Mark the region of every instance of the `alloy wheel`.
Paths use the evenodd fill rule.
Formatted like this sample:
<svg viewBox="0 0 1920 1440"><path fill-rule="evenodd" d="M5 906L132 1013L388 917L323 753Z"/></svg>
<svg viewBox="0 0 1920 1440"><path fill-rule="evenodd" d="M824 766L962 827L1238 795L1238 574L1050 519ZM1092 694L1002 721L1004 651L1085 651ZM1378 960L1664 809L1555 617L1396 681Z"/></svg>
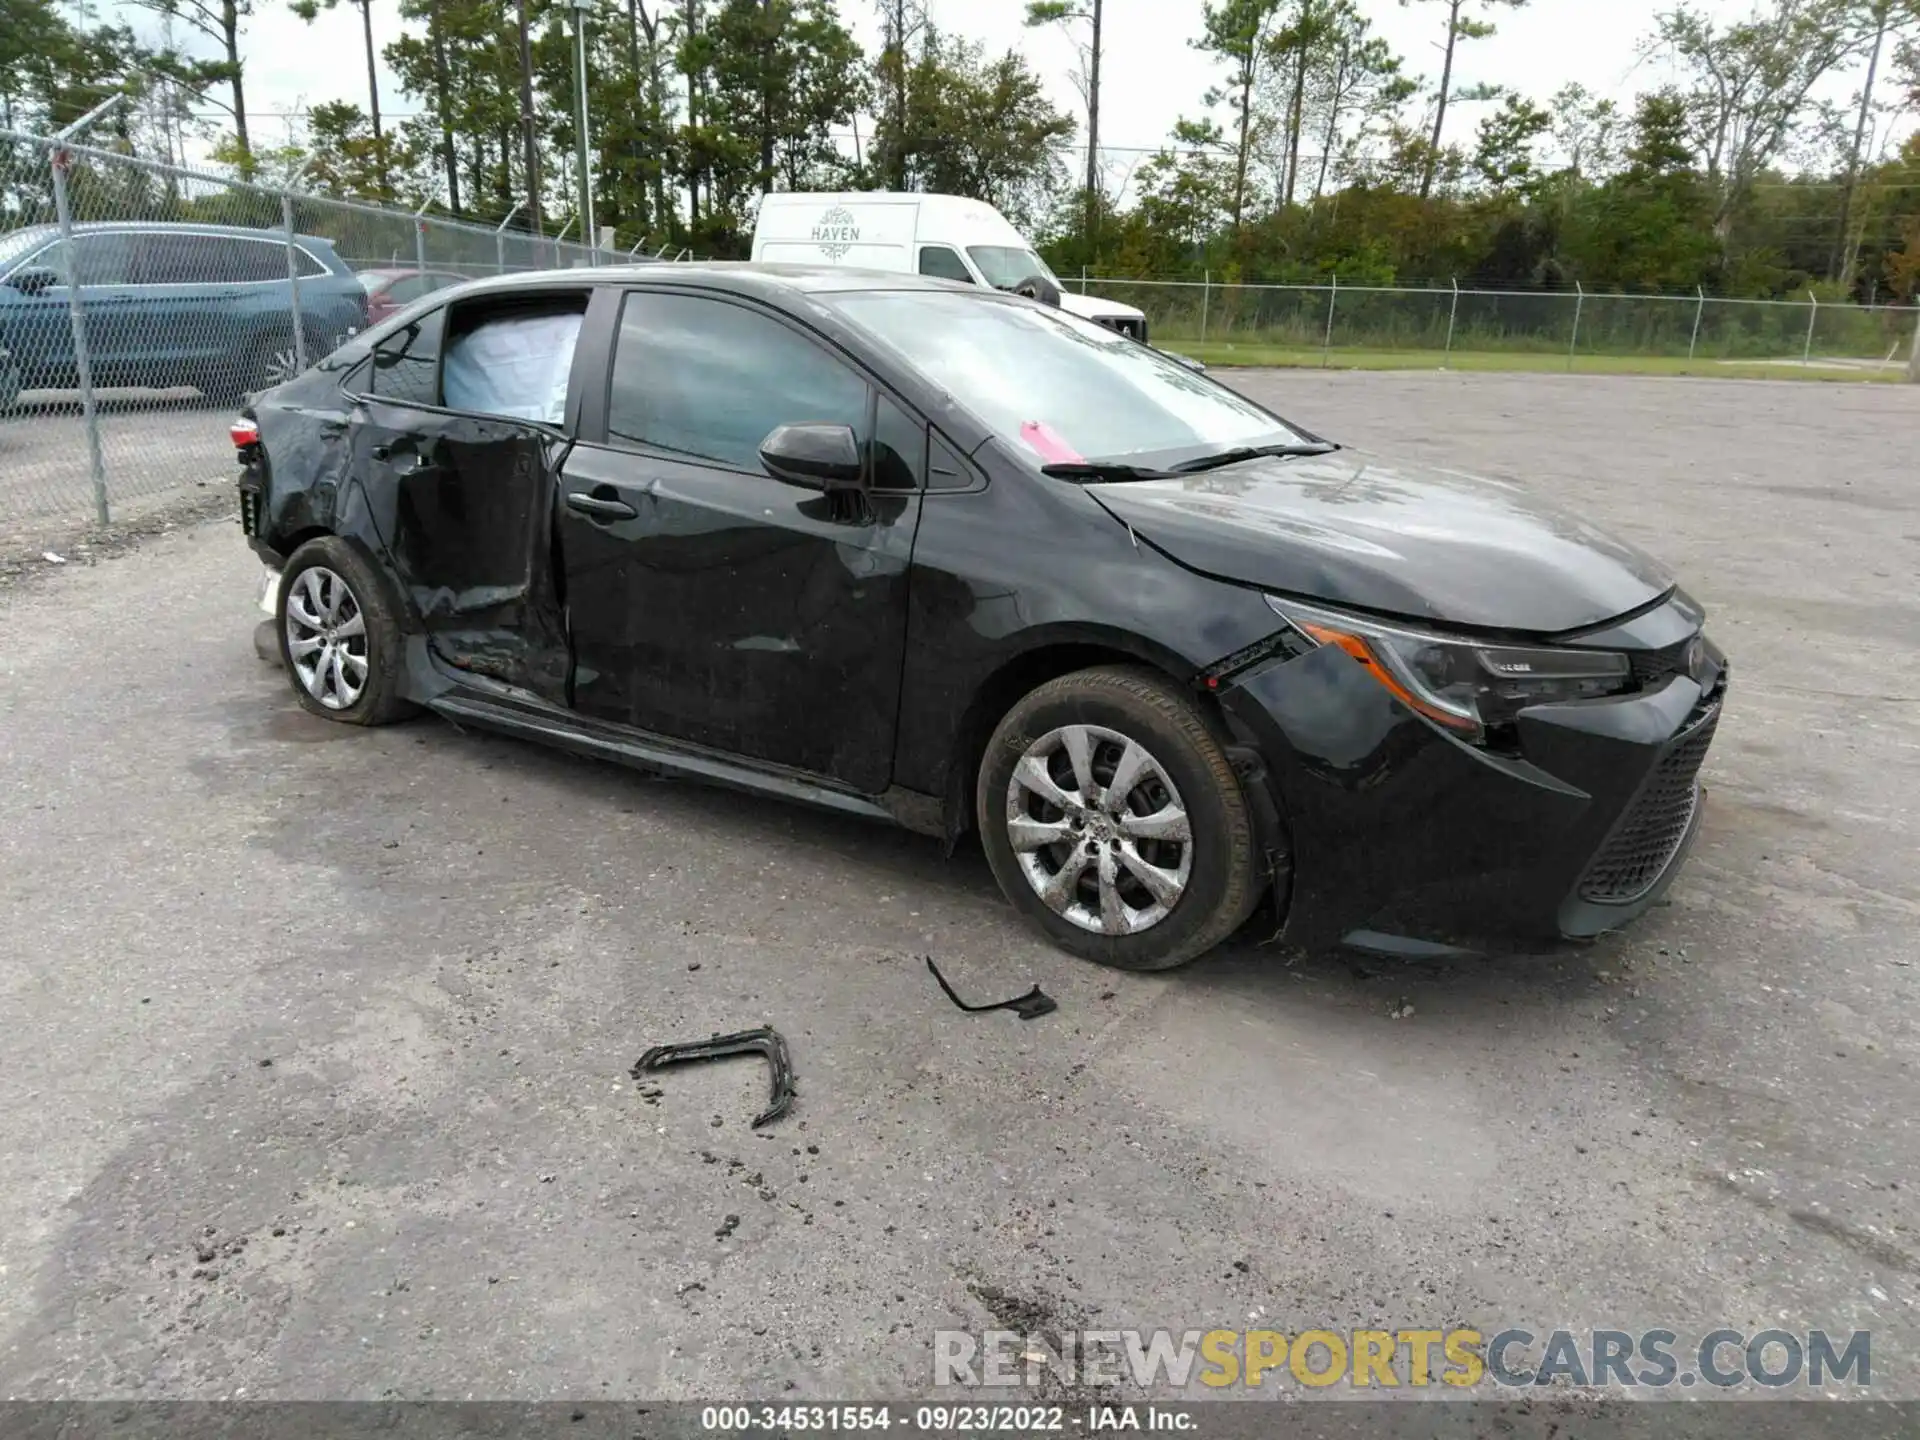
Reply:
<svg viewBox="0 0 1920 1440"><path fill-rule="evenodd" d="M265 390L277 386L295 377L298 372L296 353L291 341L271 343L262 353L259 369L257 390Z"/></svg>
<svg viewBox="0 0 1920 1440"><path fill-rule="evenodd" d="M287 593L283 610L288 653L299 682L310 696L328 710L349 709L363 694L369 674L368 639L364 612L346 582L334 571L317 565L300 572Z"/></svg>
<svg viewBox="0 0 1920 1440"><path fill-rule="evenodd" d="M1005 807L1007 834L1020 869L1038 897L1058 915L1082 929L1105 935L1135 934L1163 921L1185 893L1192 869L1192 829L1183 799L1165 767L1141 743L1112 729L1094 725L1068 725L1049 732L1028 745L1009 778Z"/></svg>

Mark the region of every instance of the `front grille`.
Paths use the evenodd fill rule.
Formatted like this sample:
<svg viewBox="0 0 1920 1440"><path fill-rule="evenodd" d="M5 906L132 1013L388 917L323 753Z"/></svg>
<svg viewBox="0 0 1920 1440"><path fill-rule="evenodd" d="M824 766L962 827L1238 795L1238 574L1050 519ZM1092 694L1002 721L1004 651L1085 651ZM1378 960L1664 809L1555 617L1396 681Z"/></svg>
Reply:
<svg viewBox="0 0 1920 1440"><path fill-rule="evenodd" d="M1666 870L1692 822L1698 796L1697 777L1718 723L1719 709L1716 705L1673 743L1582 880L1578 891L1582 899L1600 903L1629 903L1646 895Z"/></svg>

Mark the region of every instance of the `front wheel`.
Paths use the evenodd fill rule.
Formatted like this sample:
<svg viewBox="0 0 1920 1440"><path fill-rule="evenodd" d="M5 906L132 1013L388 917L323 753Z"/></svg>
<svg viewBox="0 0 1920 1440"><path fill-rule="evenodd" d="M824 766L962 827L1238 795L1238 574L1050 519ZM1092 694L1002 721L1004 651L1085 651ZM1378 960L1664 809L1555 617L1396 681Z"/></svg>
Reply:
<svg viewBox="0 0 1920 1440"><path fill-rule="evenodd" d="M1016 704L997 726L980 767L976 790L977 819L988 860L1007 898L1063 949L1096 962L1131 970L1165 970L1192 960L1230 936L1250 915L1259 897L1256 838L1249 806L1218 738L1196 704L1149 670L1106 667L1084 670L1041 685Z"/></svg>

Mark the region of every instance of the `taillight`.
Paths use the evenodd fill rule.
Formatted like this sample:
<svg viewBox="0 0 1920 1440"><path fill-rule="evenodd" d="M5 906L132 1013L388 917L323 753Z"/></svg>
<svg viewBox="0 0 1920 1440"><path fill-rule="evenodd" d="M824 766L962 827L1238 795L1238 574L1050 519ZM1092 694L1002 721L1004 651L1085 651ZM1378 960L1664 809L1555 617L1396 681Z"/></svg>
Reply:
<svg viewBox="0 0 1920 1440"><path fill-rule="evenodd" d="M256 421L241 417L230 424L230 436L237 451L244 451L259 444L259 434Z"/></svg>

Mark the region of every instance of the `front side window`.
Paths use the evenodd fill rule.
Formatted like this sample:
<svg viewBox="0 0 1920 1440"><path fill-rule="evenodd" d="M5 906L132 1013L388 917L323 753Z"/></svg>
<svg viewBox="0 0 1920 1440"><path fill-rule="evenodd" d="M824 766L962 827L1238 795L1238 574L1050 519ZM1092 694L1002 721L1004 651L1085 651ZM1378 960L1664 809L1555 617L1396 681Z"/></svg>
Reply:
<svg viewBox="0 0 1920 1440"><path fill-rule="evenodd" d="M868 388L865 380L800 333L758 311L708 297L635 291L626 295L612 368L608 428L612 440L747 471L761 472L758 449L769 433L781 424L811 422L848 425L864 445L867 439Z"/></svg>
<svg viewBox="0 0 1920 1440"><path fill-rule="evenodd" d="M919 273L934 278L972 283L974 278L957 252L946 246L929 245L921 247L919 254Z"/></svg>
<svg viewBox="0 0 1920 1440"><path fill-rule="evenodd" d="M827 302L890 346L1034 463L1153 456L1156 463L1244 444L1292 443L1301 440L1282 421L1230 389L1144 345L1056 309L979 296L929 291L855 292L830 297Z"/></svg>
<svg viewBox="0 0 1920 1440"><path fill-rule="evenodd" d="M561 301L561 307L517 308L483 315L446 344L442 376L443 404L450 409L554 425L563 424L574 351L585 308L583 302Z"/></svg>
<svg viewBox="0 0 1920 1440"><path fill-rule="evenodd" d="M79 263L79 283L83 285L122 285L131 283L133 238L130 234L114 232L81 234L71 244L78 247ZM74 280L71 245L63 240L40 252L33 260L32 265L53 270L59 275L61 284L72 284Z"/></svg>

